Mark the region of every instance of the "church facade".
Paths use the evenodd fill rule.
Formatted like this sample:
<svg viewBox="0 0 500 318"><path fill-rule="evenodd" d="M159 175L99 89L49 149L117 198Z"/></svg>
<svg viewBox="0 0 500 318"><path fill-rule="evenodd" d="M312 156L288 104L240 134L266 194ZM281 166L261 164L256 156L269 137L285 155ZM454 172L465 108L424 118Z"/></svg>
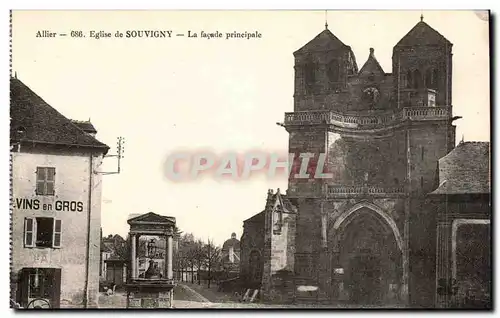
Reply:
<svg viewBox="0 0 500 318"><path fill-rule="evenodd" d="M242 269L251 272L256 270L250 264L252 248L259 265L257 275L264 301L371 306L435 307L436 301L436 287L437 219L439 202L429 203L429 194L439 187L439 160L455 148L455 119L452 110L452 44L422 19L393 48L392 73L385 72L376 59L374 49L370 49L366 63L359 69L352 50L327 28L294 53L295 61L294 110L285 114L283 126L289 134L289 154L311 153L310 167L321 161L320 154L325 156L325 173L331 174L326 178L296 178L300 168L300 160L293 164L286 194L270 194L264 211L245 221L242 243ZM287 234L287 246L281 246L275 220L288 220L285 227L293 229L293 239ZM284 199L291 208L275 209Z"/></svg>
<svg viewBox="0 0 500 318"><path fill-rule="evenodd" d="M435 268L435 238L424 234L426 229L435 227L424 214L425 195L437 187L437 162L453 148L455 143L455 128L452 113L452 44L424 21L420 21L394 47L392 73L386 73L379 64L372 48L364 65L359 70L351 48L339 40L330 30L326 29L295 53L295 84L294 111L285 115L284 125L289 134L289 153L326 154L326 170L334 176L327 179L289 179L288 195L298 209L295 259L296 275L302 279L302 284L319 287L316 292L319 300L333 299L365 305L388 304L413 304L427 307L434 302L434 287L428 273Z"/></svg>

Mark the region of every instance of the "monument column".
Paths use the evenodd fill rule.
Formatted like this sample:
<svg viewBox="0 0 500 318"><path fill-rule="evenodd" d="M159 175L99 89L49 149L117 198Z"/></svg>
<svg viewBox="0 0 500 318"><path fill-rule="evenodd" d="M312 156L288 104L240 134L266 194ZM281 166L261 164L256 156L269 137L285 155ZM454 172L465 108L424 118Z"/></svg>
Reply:
<svg viewBox="0 0 500 318"><path fill-rule="evenodd" d="M173 279L173 272L172 268L173 262L173 239L172 235L169 235L167 238L168 245L167 248L167 256L168 254L167 263L167 278L169 279Z"/></svg>
<svg viewBox="0 0 500 318"><path fill-rule="evenodd" d="M136 275L137 270L136 267L136 255L137 257L136 248L136 236L135 234L131 234L131 277L132 279L136 279L137 278Z"/></svg>

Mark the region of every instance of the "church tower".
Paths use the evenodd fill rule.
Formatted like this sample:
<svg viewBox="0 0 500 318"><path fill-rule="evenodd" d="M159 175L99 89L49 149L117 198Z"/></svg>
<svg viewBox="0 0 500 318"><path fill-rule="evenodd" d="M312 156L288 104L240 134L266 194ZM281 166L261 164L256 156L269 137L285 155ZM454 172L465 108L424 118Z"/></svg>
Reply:
<svg viewBox="0 0 500 318"><path fill-rule="evenodd" d="M393 63L394 87L398 108L405 109L405 113L410 117L415 116L424 117L419 121L415 121L408 130L407 140L409 151L410 170L409 174L412 192L428 193L435 188L437 179L436 170L437 161L455 147L455 127L452 123L452 44L444 37L423 21L423 15L420 21L399 41L393 49Z"/></svg>
<svg viewBox="0 0 500 318"><path fill-rule="evenodd" d="M346 105L347 97L347 88L348 78L358 72L355 58L351 48L340 40L326 27L325 30L319 34L313 39L294 53L295 61L295 96L294 111L308 111L326 109L344 110Z"/></svg>
<svg viewBox="0 0 500 318"><path fill-rule="evenodd" d="M424 210L425 195L436 188L438 159L445 155L454 147L455 133L451 104L451 43L422 20L393 47L393 73L386 73L376 59L374 47L369 50L366 62L359 70L353 51L327 28L294 53L295 61L294 111L285 114L284 126L289 134L289 152L304 156L293 164L286 195L297 208L295 245L295 284L318 287L314 292L295 292L297 302L318 301L331 303L350 302L361 306L382 303L427 305L433 301L434 285L429 271L434 271L435 235L428 229L435 229L432 216ZM416 298L409 294L422 295Z"/></svg>
<svg viewBox="0 0 500 318"><path fill-rule="evenodd" d="M397 43L393 50L393 72L395 76L394 85L398 95L398 107L419 106L452 106L452 44L444 37L423 21L423 15L420 21Z"/></svg>

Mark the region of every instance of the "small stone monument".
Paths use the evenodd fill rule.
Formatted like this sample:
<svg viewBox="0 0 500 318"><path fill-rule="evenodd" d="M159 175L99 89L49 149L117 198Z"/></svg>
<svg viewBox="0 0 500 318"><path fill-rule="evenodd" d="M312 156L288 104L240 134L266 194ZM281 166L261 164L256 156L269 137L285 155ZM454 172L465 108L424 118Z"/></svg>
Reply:
<svg viewBox="0 0 500 318"><path fill-rule="evenodd" d="M149 213L137 216L128 220L130 227L129 237L130 237L131 250L130 261L131 269L127 278L126 290L127 292L127 308L172 308L173 304L173 289L175 285L172 268L173 260L173 239L175 228L175 218L171 217L163 216L151 212ZM142 277L139 277L138 270L138 245L140 235L145 236L156 236L166 239L165 265L163 271L159 268L158 263L152 259L155 254L156 247L153 239L147 246L147 256L150 258L148 268Z"/></svg>

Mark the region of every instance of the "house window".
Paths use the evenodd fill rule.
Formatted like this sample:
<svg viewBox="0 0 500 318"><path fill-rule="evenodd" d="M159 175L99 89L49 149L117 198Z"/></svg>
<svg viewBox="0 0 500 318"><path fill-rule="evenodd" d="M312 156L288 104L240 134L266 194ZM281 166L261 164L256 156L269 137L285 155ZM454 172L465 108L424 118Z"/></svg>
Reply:
<svg viewBox="0 0 500 318"><path fill-rule="evenodd" d="M61 220L56 219L52 218L42 217L37 218L25 218L25 224L24 239L25 247L57 248L61 247L61 239L62 225Z"/></svg>
<svg viewBox="0 0 500 318"><path fill-rule="evenodd" d="M422 145L421 150L421 160L424 160L425 149Z"/></svg>
<svg viewBox="0 0 500 318"><path fill-rule="evenodd" d="M54 195L55 168L51 167L37 167L36 176L36 195L45 195L50 196Z"/></svg>

